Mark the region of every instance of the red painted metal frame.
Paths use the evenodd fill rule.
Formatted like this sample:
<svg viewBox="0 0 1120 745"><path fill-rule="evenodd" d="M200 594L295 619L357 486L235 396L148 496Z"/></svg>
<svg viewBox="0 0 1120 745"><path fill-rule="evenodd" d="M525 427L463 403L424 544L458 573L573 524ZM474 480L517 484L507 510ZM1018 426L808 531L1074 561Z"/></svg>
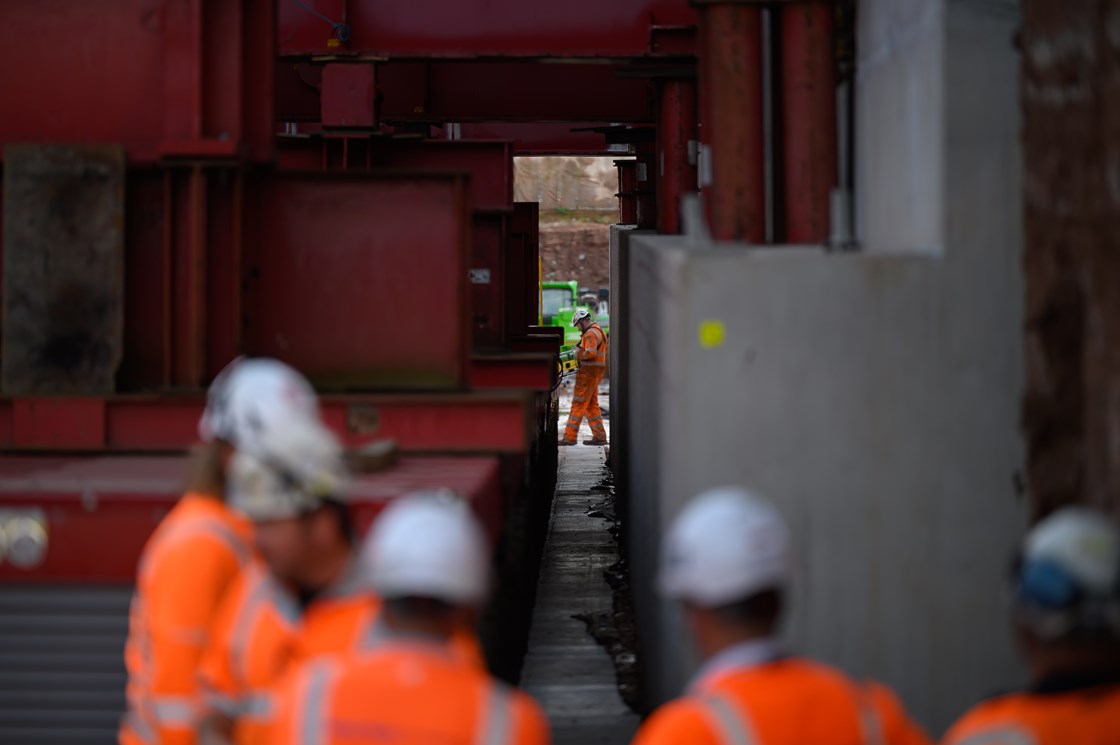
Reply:
<svg viewBox="0 0 1120 745"><path fill-rule="evenodd" d="M658 133L659 182L658 195L659 233L674 234L681 232L680 213L680 202L682 195L697 192L696 148L698 144L696 83L692 80L668 80L663 82L661 89L660 114Z"/></svg>
<svg viewBox="0 0 1120 745"><path fill-rule="evenodd" d="M375 108L375 68L371 63L357 64L335 64L324 65L320 87L321 109L321 123L327 127L372 127L376 125Z"/></svg>
<svg viewBox="0 0 1120 745"><path fill-rule="evenodd" d="M544 64L529 62L391 62L378 67L379 92L384 96L379 117L384 122L654 122L654 87L648 79L619 77L617 64Z"/></svg>
<svg viewBox="0 0 1120 745"><path fill-rule="evenodd" d="M837 148L833 6L827 2L798 2L781 8L781 78L783 111L784 173L785 240L789 243L822 244L828 240L830 227L830 195L837 182Z"/></svg>
<svg viewBox="0 0 1120 745"><path fill-rule="evenodd" d="M638 77L619 77L620 64L546 64L529 61L389 61L376 63L378 120L383 123L519 123L580 123L584 126L606 122L654 122L652 82ZM289 61L274 66L278 92L277 117L280 122L318 122L321 118L320 92L323 65Z"/></svg>
<svg viewBox="0 0 1120 745"><path fill-rule="evenodd" d="M364 171L375 169L388 169L404 171L462 171L471 175L470 205L473 210L503 211L513 209L513 145L507 141L393 139L359 133L331 136L320 131L296 138L281 138L277 156L278 167L283 170L330 170ZM347 151L343 157L344 143Z"/></svg>
<svg viewBox="0 0 1120 745"><path fill-rule="evenodd" d="M762 243L765 239L765 202L763 124L762 47L761 7L751 4L721 3L717 1L700 5L700 131L702 141L710 147L711 185L704 189L712 237L717 240Z"/></svg>
<svg viewBox="0 0 1120 745"><path fill-rule="evenodd" d="M510 391L481 393L327 395L322 397L323 418L349 446L356 446L375 438L392 438L407 452L524 452L531 444L531 434L527 427L528 394ZM103 398L34 398L0 399L0 450L27 452L92 451L138 452L168 452L184 450L197 440L197 424L205 401L199 395L174 397L126 396Z"/></svg>
<svg viewBox="0 0 1120 745"><path fill-rule="evenodd" d="M0 562L0 583L131 582L145 540L181 494L187 463L186 457L120 456L90 456L61 458L0 458L0 509L39 508L46 514L49 544L43 564L26 570ZM502 524L501 461L496 457L409 457L385 472L358 476L351 496L356 525L363 534L378 512L391 500L414 491L449 488L468 499L482 520L492 540L496 541Z"/></svg>
<svg viewBox="0 0 1120 745"><path fill-rule="evenodd" d="M549 353L529 353L520 352L491 355L477 355L472 358L470 377L470 387L477 390L494 389L504 390L515 389L526 389L544 391L551 391L557 383L557 355Z"/></svg>
<svg viewBox="0 0 1120 745"><path fill-rule="evenodd" d="M603 134L589 130L596 127L607 127L606 123L570 123L465 123L460 125L461 136L464 140L487 139L507 140L513 143L514 154L518 156L571 155L590 156L606 156L612 154Z"/></svg>
<svg viewBox="0 0 1120 745"><path fill-rule="evenodd" d="M7 71L0 81L0 142L123 143L131 162L152 162L165 157L270 159L274 139L273 72L275 65L275 0L116 0L111 4L81 0L56 0L50 3L3 3L0 7L0 69ZM49 54L43 54L45 40L54 40Z"/></svg>
<svg viewBox="0 0 1120 745"><path fill-rule="evenodd" d="M333 21L341 21L344 9L350 32L348 42L339 44L331 25L292 2L279 1L279 39L281 56L357 53L397 57L474 57L515 56L538 57L596 57L645 56L656 50L654 42L664 30L695 26L695 11L680 0L571 0L565 3L527 3L522 0L416 0L388 3L371 0L302 0Z"/></svg>
<svg viewBox="0 0 1120 745"><path fill-rule="evenodd" d="M529 332L529 327L539 322L540 273L539 244L539 204L535 202L518 202L515 206L510 225L509 245L507 252L506 299L507 339L512 339Z"/></svg>
<svg viewBox="0 0 1120 745"><path fill-rule="evenodd" d="M458 388L466 383L469 343L464 282L469 236L466 178L456 175L315 173L311 174L272 174L251 179L246 195L248 285L245 290L245 351L251 355L277 357L297 367L322 387L373 390Z"/></svg>

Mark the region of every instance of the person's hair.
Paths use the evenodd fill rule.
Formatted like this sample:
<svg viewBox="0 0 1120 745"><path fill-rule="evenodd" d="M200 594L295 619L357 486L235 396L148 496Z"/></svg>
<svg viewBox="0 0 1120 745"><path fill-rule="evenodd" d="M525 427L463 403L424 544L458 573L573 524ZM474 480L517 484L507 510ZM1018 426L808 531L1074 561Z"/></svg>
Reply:
<svg viewBox="0 0 1120 745"><path fill-rule="evenodd" d="M406 621L423 620L427 621L436 620L446 621L451 619L456 610L456 606L441 600L432 598L412 596L387 598L383 601L385 610L396 617Z"/></svg>
<svg viewBox="0 0 1120 745"><path fill-rule="evenodd" d="M759 627L771 629L777 625L784 608L784 594L782 590L775 588L762 591L742 600L710 609L713 614L723 622L730 625Z"/></svg>
<svg viewBox="0 0 1120 745"><path fill-rule="evenodd" d="M222 450L225 445L216 439L208 442L198 444L191 449L184 491L209 495L224 501L226 486L226 476L224 467L222 463Z"/></svg>

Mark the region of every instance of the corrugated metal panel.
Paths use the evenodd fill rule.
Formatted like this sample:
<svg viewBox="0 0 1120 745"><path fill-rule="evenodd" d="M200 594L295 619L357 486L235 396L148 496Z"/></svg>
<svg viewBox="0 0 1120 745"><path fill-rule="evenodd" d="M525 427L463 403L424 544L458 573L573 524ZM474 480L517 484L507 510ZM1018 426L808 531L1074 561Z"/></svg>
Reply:
<svg viewBox="0 0 1120 745"><path fill-rule="evenodd" d="M6 587L0 587L0 743L27 745L83 744L110 745L116 742L117 725L124 708L125 671L123 661L123 649L127 633L131 588L119 586L105 587Z"/></svg>

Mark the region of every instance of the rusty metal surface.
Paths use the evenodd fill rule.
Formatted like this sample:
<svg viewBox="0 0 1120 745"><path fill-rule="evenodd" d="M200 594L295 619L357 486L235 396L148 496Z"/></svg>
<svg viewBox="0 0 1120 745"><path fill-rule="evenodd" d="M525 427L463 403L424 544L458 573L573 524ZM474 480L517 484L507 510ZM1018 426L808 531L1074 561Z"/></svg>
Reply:
<svg viewBox="0 0 1120 745"><path fill-rule="evenodd" d="M764 243L766 226L763 129L762 12L758 6L741 4L713 4L701 6L699 79L700 91L700 138L711 150L704 169L710 172L710 182L701 175L701 186L705 188L711 233L714 240Z"/></svg>
<svg viewBox="0 0 1120 745"><path fill-rule="evenodd" d="M1021 42L1024 164L1027 378L1023 420L1029 448L1028 474L1035 518L1067 503L1090 503L1109 509L1120 519L1120 315L1120 253L1115 246L1120 224L1120 46L1108 31L1117 27L1116 3L1070 3L1059 0L1031 0L1024 3Z"/></svg>
<svg viewBox="0 0 1120 745"><path fill-rule="evenodd" d="M3 350L0 356L0 386L5 394L88 394L113 392L115 373L121 357L124 315L124 154L122 148L106 146L74 146L7 145L5 154L3 245Z"/></svg>
<svg viewBox="0 0 1120 745"><path fill-rule="evenodd" d="M658 139L660 187L657 191L658 200L659 232L670 234L680 232L680 200L682 195L697 192L696 150L698 141L696 86L695 80L668 80L662 84L660 94L660 113Z"/></svg>
<svg viewBox="0 0 1120 745"><path fill-rule="evenodd" d="M245 348L249 354L277 357L294 365L320 386L329 389L444 389L461 387L466 381L468 346L466 260L469 238L466 180L458 175L378 174L274 174L250 180L246 192L247 286L245 292Z"/></svg>
<svg viewBox="0 0 1120 745"><path fill-rule="evenodd" d="M781 79L783 166L785 244L823 244L829 236L830 220L830 195L837 182L836 82L833 36L833 4L829 2L790 3L781 9Z"/></svg>

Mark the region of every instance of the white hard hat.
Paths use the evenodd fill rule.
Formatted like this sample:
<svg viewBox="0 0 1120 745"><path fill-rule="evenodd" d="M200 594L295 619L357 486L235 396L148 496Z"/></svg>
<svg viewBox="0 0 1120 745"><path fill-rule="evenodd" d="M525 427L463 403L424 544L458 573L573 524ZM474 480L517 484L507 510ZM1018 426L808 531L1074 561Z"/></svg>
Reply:
<svg viewBox="0 0 1120 745"><path fill-rule="evenodd" d="M1087 507L1066 507L1054 513L1035 526L1025 538L1015 573L1015 603L1017 617L1045 638L1056 638L1078 629L1120 634L1120 531L1104 514Z"/></svg>
<svg viewBox="0 0 1120 745"><path fill-rule="evenodd" d="M317 399L311 386L302 375L284 363L268 358L238 358L229 364L215 379L209 389L207 404L199 423L199 433L202 440L208 442L215 439L223 440L237 449L256 452L260 438L266 430L276 427L283 427L296 420L319 420Z"/></svg>
<svg viewBox="0 0 1120 745"><path fill-rule="evenodd" d="M389 505L373 525L363 552L363 563L372 589L384 598L415 597L430 598L461 606L480 606L488 593L489 563L485 532L465 502L453 496L425 493L405 496Z"/></svg>
<svg viewBox="0 0 1120 745"><path fill-rule="evenodd" d="M574 311L572 319L572 326L576 326L582 319L590 318L591 314L587 309L579 308Z"/></svg>
<svg viewBox="0 0 1120 745"><path fill-rule="evenodd" d="M761 591L782 588L790 579L789 535L785 522L773 506L744 489L736 487L723 487L700 493L674 520L664 539L659 583L662 594L670 598L692 602L702 607L717 607L744 600Z"/></svg>
<svg viewBox="0 0 1120 745"><path fill-rule="evenodd" d="M314 510L326 500L345 501L349 478L343 460L343 449L333 434L322 424L312 419L293 420L282 427L269 429L258 439L256 452L236 451L230 462L227 485L230 505L254 521L274 520L295 517Z"/></svg>

